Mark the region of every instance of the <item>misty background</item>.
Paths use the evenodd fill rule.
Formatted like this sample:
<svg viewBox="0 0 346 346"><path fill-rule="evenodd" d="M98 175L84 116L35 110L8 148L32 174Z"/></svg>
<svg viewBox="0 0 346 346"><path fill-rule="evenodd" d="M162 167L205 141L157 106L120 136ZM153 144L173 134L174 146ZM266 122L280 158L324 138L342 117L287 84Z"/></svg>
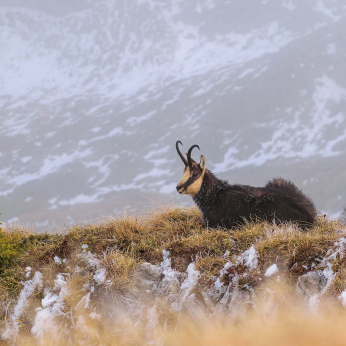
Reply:
<svg viewBox="0 0 346 346"><path fill-rule="evenodd" d="M244 1L188 0L0 0L0 221L34 226L39 231L59 229L70 224L81 224L107 216L115 216L126 211L139 213L146 212L160 204L173 203L193 204L191 198L179 195L174 188L182 175L183 165L175 150L175 142L180 138L186 151L192 144L198 144L202 151L194 150L194 158L205 155L209 169L228 182L262 186L271 178L279 176L291 179L312 198L318 209L332 217L337 217L346 203L346 4L344 0L248 0Z"/></svg>

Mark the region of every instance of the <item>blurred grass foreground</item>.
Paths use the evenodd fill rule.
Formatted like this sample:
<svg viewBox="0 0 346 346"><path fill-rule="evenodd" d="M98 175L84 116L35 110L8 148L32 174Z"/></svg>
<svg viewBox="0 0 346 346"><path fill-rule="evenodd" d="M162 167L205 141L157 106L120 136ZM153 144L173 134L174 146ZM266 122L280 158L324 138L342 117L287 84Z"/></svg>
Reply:
<svg viewBox="0 0 346 346"><path fill-rule="evenodd" d="M96 224L74 227L57 234L38 234L21 227L3 228L0 232L0 283L1 345L156 345L346 345L346 227L333 220L328 220L322 214L309 232L305 232L290 224L279 226L267 223L249 223L234 230L203 228L198 209L166 206L140 217L128 215Z"/></svg>

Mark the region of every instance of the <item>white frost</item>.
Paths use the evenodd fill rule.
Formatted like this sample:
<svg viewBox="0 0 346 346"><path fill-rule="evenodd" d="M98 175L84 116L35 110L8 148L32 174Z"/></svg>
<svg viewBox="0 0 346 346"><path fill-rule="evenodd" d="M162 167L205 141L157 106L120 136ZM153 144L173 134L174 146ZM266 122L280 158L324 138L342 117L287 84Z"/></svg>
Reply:
<svg viewBox="0 0 346 346"><path fill-rule="evenodd" d="M309 299L309 307L313 312L317 312L317 309L319 305L320 301L319 297L321 296L318 294L316 294L312 296Z"/></svg>
<svg viewBox="0 0 346 346"><path fill-rule="evenodd" d="M148 346L149 345L155 345L158 343L155 343L152 339L152 337L153 331L158 324L159 322L159 315L157 311L156 305L155 305L147 309L147 323L145 329L147 330L146 337ZM161 344L160 342L159 345Z"/></svg>
<svg viewBox="0 0 346 346"><path fill-rule="evenodd" d="M220 270L220 274L216 281L215 281L214 285L216 289L220 289L225 285L221 282L221 278L226 274L228 269L234 265L230 262L227 262L224 267Z"/></svg>
<svg viewBox="0 0 346 346"><path fill-rule="evenodd" d="M200 272L196 270L195 263L190 263L187 269L188 276L181 285L182 297L182 302L186 301L185 300L189 295L192 290L196 285L200 276Z"/></svg>
<svg viewBox="0 0 346 346"><path fill-rule="evenodd" d="M346 288L338 297L339 300L341 300L343 306L346 308Z"/></svg>
<svg viewBox="0 0 346 346"><path fill-rule="evenodd" d="M323 275L325 276L327 280L327 284L326 285L323 289L320 294L322 295L327 291L336 275L333 271L332 269L332 265L331 261L336 261L338 254L340 259L344 259L343 258L345 254L346 238L342 237L339 241L334 243L334 246L336 246L336 250L334 251L331 249L328 250L325 257L324 257L320 263L321 266L326 266L326 267L323 271Z"/></svg>
<svg viewBox="0 0 346 346"><path fill-rule="evenodd" d="M54 257L54 261L57 265L61 265L63 263L61 259L57 256Z"/></svg>
<svg viewBox="0 0 346 346"><path fill-rule="evenodd" d="M90 251L86 252L88 245L84 244L85 245L82 245L83 250L83 254L79 254L76 256L82 259L87 263L88 267L95 269L95 274L93 275L93 279L95 280L97 284L101 284L104 283L106 276L106 268L104 268L101 264L100 258L99 260L96 255L92 254Z"/></svg>
<svg viewBox="0 0 346 346"><path fill-rule="evenodd" d="M22 314L26 305L28 299L34 292L36 288L42 288L42 274L36 270L34 277L30 280L26 281L23 288L20 293L17 303L10 318L10 322L6 326L5 330L0 337L4 340L14 336L18 333L19 329L19 324L18 320Z"/></svg>
<svg viewBox="0 0 346 346"><path fill-rule="evenodd" d="M336 275L337 274L333 272L332 268L332 264L329 262L328 261L327 266L323 271L323 275L327 278L327 283L325 287L323 289L321 293L322 296L327 290L331 284L333 280Z"/></svg>
<svg viewBox="0 0 346 346"><path fill-rule="evenodd" d="M49 290L45 290L45 296L42 300L42 308L38 308L38 311L36 316L34 322L31 332L37 337L41 338L48 332L54 333L58 333L60 328L58 324L55 320L57 316L61 316L65 315L64 309L66 304L64 302L69 293L68 285L64 277L65 274L58 274L55 281L55 285L52 291L57 291L60 293L53 293Z"/></svg>
<svg viewBox="0 0 346 346"><path fill-rule="evenodd" d="M337 247L335 251L333 253L333 250L331 249L327 251L326 255L322 260L320 264L322 265L326 265L329 261L335 261L337 257L338 254L341 260L344 256L345 255L346 243L346 238L342 237L339 241L334 243L334 247L335 245Z"/></svg>
<svg viewBox="0 0 346 346"><path fill-rule="evenodd" d="M103 267L101 267L97 269L93 277L97 284L101 284L105 281L106 275L106 269Z"/></svg>
<svg viewBox="0 0 346 346"><path fill-rule="evenodd" d="M267 277L269 277L275 274L279 271L277 266L278 265L274 264L273 265L269 267L266 271L264 275Z"/></svg>
<svg viewBox="0 0 346 346"><path fill-rule="evenodd" d="M332 269L332 265L331 261L335 261L337 259L337 255L339 255L340 259L343 259L345 252L346 238L342 237L339 241L334 243L334 246L336 246L336 250L334 251L331 249L328 250L325 256L320 263L321 266L326 266L323 271L323 275L327 280L327 282L323 289L319 293L314 295L309 298L309 307L315 312L319 304L320 299L319 298L324 295L332 283L332 282L336 275ZM346 289L338 298L341 300L343 305L346 306Z"/></svg>
<svg viewBox="0 0 346 346"><path fill-rule="evenodd" d="M162 274L164 275L163 284L164 282L164 287L168 287L171 285L179 285L179 281L175 270L171 268L171 259L169 258L170 252L166 250L163 250L163 261L161 262Z"/></svg>
<svg viewBox="0 0 346 346"><path fill-rule="evenodd" d="M89 317L94 320L94 319L98 320L102 320L101 319L102 316L99 314L95 312L93 312L89 314Z"/></svg>
<svg viewBox="0 0 346 346"><path fill-rule="evenodd" d="M255 249L254 245L253 245L241 255L238 258L236 264L242 264L249 268L250 270L254 270L257 268L258 262L258 253Z"/></svg>
<svg viewBox="0 0 346 346"><path fill-rule="evenodd" d="M243 265L247 267L251 270L255 270L257 268L258 262L258 253L255 249L254 245L252 245L249 249L245 251L239 256L237 258L234 264L231 262L227 262L224 267L220 270L220 274L219 276L214 283L214 287L218 290L222 289L224 285L221 281L222 277L227 273L228 269L234 266L241 265ZM226 252L224 256L229 255L229 251L228 253Z"/></svg>

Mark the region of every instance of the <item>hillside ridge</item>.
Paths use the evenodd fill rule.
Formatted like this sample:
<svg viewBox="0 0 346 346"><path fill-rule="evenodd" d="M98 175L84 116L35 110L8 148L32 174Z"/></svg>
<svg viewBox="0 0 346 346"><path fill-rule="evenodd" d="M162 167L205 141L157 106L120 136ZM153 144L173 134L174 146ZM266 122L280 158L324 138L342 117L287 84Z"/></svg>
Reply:
<svg viewBox="0 0 346 346"><path fill-rule="evenodd" d="M76 327L71 319L74 314L78 314L91 323L102 320L108 323L115 311L126 309L133 323L147 319L155 305L155 315L158 320L165 315L174 325L177 312L191 316L220 312L239 317L245 306L251 306L264 289L268 293L273 284L280 285L288 296L297 296L311 308L316 308L324 299L333 300L341 307L346 301L346 262L345 258L346 238L346 228L334 220L328 220L321 214L310 232L304 232L291 224L281 226L265 223L249 223L236 230L203 228L199 211L195 208L180 208L176 206L166 206L153 211L142 217L131 215L109 219L101 223L69 228L59 234L36 234L19 227L2 230L0 234L0 246L2 250L0 258L0 304L2 339L9 340L26 335L35 338L44 338L55 331L58 323L67 335L74 335Z"/></svg>

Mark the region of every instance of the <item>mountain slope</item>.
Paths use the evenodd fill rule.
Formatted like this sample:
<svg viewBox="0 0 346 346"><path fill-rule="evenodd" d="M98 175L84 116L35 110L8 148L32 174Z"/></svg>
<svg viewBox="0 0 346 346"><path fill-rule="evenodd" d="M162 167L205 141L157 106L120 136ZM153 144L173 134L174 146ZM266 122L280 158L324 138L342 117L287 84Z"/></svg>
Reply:
<svg viewBox="0 0 346 346"><path fill-rule="evenodd" d="M188 199L176 195L175 186L180 178L182 167L174 148L176 139L182 140L185 148L198 142L211 170L232 182L261 185L275 175L290 178L316 201L318 208L335 215L341 210L346 196L343 182L346 174L345 158L346 132L344 111L346 98L344 33L346 24L345 7L342 1L309 1L302 4L297 1L249 1L245 3L202 1L192 4L180 0L171 4L158 1L80 1L73 4L37 1L30 4L18 0L11 5L0 3L1 42L0 69L0 135L1 160L0 177L0 205L4 220L32 222L42 229L62 227L68 217L70 222L85 222L101 215L113 214L123 210L143 210L153 203L145 198L161 203L172 201L190 203Z"/></svg>

